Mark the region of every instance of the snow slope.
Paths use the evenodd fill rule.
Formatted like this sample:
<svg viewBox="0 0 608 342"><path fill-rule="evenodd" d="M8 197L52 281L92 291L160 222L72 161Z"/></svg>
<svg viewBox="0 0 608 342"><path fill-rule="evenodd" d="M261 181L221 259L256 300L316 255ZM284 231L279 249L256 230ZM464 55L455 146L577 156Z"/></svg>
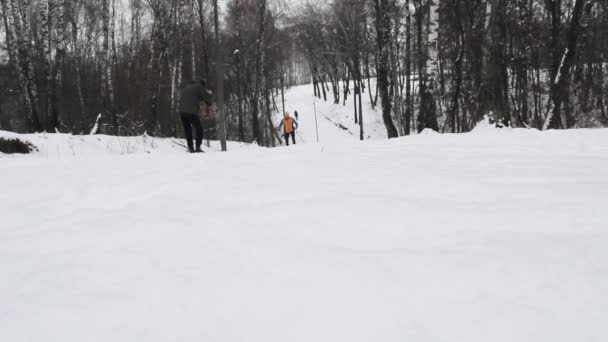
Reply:
<svg viewBox="0 0 608 342"><path fill-rule="evenodd" d="M334 104L332 95L328 93L328 102L314 97L312 85L295 86L285 92L285 110L293 116L294 111L298 111L300 128L297 132L297 140L302 143L313 143L317 141L315 122L315 106L317 115L316 123L319 133L319 142L325 144L348 143L359 139L359 126L354 124L352 96L350 94L344 106L341 99L340 104ZM381 140L387 138L386 130L378 107L373 110L368 94L364 93L362 98L364 130L365 139ZM276 118L277 125L283 117L278 112ZM371 86L375 89L375 79ZM351 82L351 94L353 86Z"/></svg>
<svg viewBox="0 0 608 342"><path fill-rule="evenodd" d="M608 340L608 210L608 130L537 131L529 130L500 130L482 127L467 135L424 134L395 140L345 144L319 144L196 155L181 153L150 153L97 157L44 158L43 154L0 159L0 341L234 341L295 342L376 341L559 342Z"/></svg>

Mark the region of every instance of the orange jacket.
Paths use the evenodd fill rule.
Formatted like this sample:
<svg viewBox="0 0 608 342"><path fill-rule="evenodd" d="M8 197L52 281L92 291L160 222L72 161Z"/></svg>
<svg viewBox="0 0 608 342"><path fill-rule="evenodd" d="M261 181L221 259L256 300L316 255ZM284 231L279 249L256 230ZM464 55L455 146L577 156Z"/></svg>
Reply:
<svg viewBox="0 0 608 342"><path fill-rule="evenodd" d="M293 133L295 131L295 127L297 127L297 124L293 118L289 117L283 119L280 126L283 126L284 130L284 133L289 134L289 133Z"/></svg>

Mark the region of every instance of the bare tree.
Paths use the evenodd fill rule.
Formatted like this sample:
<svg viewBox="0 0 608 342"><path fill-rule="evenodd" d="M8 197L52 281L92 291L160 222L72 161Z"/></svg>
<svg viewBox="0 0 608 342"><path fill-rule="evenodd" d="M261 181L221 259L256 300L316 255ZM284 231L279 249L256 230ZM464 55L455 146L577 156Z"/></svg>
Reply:
<svg viewBox="0 0 608 342"><path fill-rule="evenodd" d="M111 120L111 124L115 133L118 134L118 118L114 106L114 93L112 73L111 41L110 23L111 5L110 0L102 0L102 24L103 38L102 51L103 69L101 77L102 87L101 85L102 92L102 96L104 100L104 108L106 116L110 116Z"/></svg>
<svg viewBox="0 0 608 342"><path fill-rule="evenodd" d="M217 86L217 107L219 126L219 134L221 145L221 151L227 151L225 118L224 115L224 64L223 57L219 48L220 44L219 21L219 12L217 0L214 0L214 19L216 56L216 66L217 74L216 78Z"/></svg>
<svg viewBox="0 0 608 342"><path fill-rule="evenodd" d="M393 98L389 92L389 45L390 25L391 21L389 17L390 10L389 6L390 2L387 0L375 0L375 15L376 37L376 41L378 52L378 59L376 67L377 71L377 81L381 97L382 109L382 115L385 126L387 130L387 134L389 138L398 137L398 133L391 116Z"/></svg>
<svg viewBox="0 0 608 342"><path fill-rule="evenodd" d="M573 10L567 37L567 46L564 51L557 72L553 78L551 85L551 95L548 110L543 129L554 128L566 128L572 125L569 118L562 118L561 111L562 102L569 98L568 86L569 88L569 75L576 51L579 29L580 20L586 1L582 0L576 0Z"/></svg>

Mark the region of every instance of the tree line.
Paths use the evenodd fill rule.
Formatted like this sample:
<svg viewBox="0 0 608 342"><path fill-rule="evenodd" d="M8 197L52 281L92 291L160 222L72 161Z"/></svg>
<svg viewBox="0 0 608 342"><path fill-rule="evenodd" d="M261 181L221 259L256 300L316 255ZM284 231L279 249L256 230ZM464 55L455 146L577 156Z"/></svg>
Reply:
<svg viewBox="0 0 608 342"><path fill-rule="evenodd" d="M4 45L0 46L8 55L7 65L0 66L0 77L3 81L3 99L0 105L0 128L26 132L56 132L88 133L97 121L100 133L121 135L148 134L158 136L175 136L180 134L175 112L179 105L179 89L190 79L205 78L219 103L224 101L225 130L229 139L252 142L271 146L278 142L271 113L279 109L278 98L281 81L288 85L305 82L306 68L300 68L294 42L287 26L279 27L280 21L286 18L286 9L280 5L271 6L264 0L230 0L224 8L215 0L1 0ZM208 136L216 137L217 118L207 118Z"/></svg>
<svg viewBox="0 0 608 342"><path fill-rule="evenodd" d="M498 125L544 129L604 126L608 125L608 0L337 0L322 2L307 1L290 4L267 0L230 0L222 7L214 0L0 0L2 16L0 54L8 58L0 59L0 130L88 133L97 121L101 133L123 135L148 134L158 136L180 135L175 113L179 103L179 90L186 80L206 77L224 115L206 119L207 135L272 146L279 142L272 113L282 110L280 92L284 87L312 82L311 93L325 101L351 106L363 140L364 134L364 96L380 111L389 137L406 135L426 129L454 133L470 131L486 114Z"/></svg>
<svg viewBox="0 0 608 342"><path fill-rule="evenodd" d="M429 129L441 132L467 132L486 115L497 125L543 129L608 126L608 0L513 0L335 0L328 6L306 4L296 23L310 67L316 95L344 104L352 96L356 122L361 123L361 96L369 96L370 102L381 110L388 136L393 137Z"/></svg>

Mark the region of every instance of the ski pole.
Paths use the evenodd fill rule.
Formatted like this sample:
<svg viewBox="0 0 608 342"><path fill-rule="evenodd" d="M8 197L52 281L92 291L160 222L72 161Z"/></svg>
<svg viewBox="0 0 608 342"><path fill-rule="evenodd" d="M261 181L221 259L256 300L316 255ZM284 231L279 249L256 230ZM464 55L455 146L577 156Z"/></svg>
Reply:
<svg viewBox="0 0 608 342"><path fill-rule="evenodd" d="M313 99L313 105L315 117L316 136L317 144L319 141L318 127L317 118L316 103L316 99Z"/></svg>

